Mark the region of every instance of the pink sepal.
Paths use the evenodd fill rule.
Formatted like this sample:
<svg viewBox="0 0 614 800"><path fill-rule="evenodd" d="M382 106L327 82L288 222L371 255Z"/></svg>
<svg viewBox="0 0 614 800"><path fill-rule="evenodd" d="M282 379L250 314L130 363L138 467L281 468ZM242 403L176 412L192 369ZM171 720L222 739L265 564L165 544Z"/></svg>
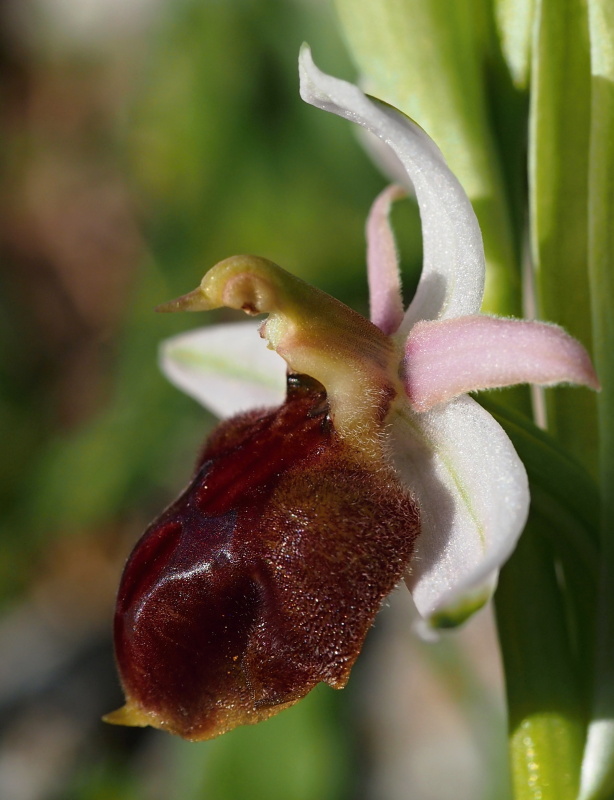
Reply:
<svg viewBox="0 0 614 800"><path fill-rule="evenodd" d="M372 205L366 224L368 281L370 294L370 320L385 333L389 335L396 331L403 319L404 314L396 244L389 220L389 215L392 203L406 194L400 186L392 185L380 193Z"/></svg>
<svg viewBox="0 0 614 800"><path fill-rule="evenodd" d="M580 343L557 326L540 322L497 318L484 315L475 315L440 321L420 321L412 329L406 343L404 366L404 380L407 393L413 408L422 412L467 392L524 383L532 383L546 386L561 383L582 384L594 389L599 389L599 383L588 354Z"/></svg>

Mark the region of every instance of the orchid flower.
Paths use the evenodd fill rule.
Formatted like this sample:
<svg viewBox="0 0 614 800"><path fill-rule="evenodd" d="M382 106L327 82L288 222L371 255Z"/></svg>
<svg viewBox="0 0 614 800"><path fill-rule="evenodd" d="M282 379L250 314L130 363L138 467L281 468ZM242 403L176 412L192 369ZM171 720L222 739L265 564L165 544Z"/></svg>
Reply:
<svg viewBox="0 0 614 800"><path fill-rule="evenodd" d="M529 498L525 471L500 425L466 394L478 390L527 383L549 386L559 383L577 383L596 389L599 385L588 355L579 343L554 324L480 316L485 272L482 236L469 200L435 144L418 125L395 109L365 95L355 86L321 73L314 64L308 47L303 48L300 59L301 93L304 101L357 123L385 141L403 165L420 207L424 247L424 264L415 297L404 312L395 244L388 222L391 203L405 194L400 187L389 187L375 200L367 224L371 322L393 338L401 352L400 364L405 392L391 419L390 442L396 467L418 500L421 513L421 532L408 581L419 612L430 624L445 619L461 621L479 598L479 606L493 593L498 570L510 554L527 518ZM285 387L285 363L259 344L250 323L204 328L169 340L162 348L161 367L170 380L222 418L248 408L281 403Z"/></svg>
<svg viewBox="0 0 614 800"><path fill-rule="evenodd" d="M480 229L467 196L426 133L399 111L316 69L306 45L300 55L301 95L306 102L357 123L384 141L404 168L420 208L425 263L416 293L408 308L403 309L395 244L388 218L391 205L406 190L390 186L375 200L367 224L371 322L263 258L239 255L219 263L206 274L198 289L159 309L200 311L224 306L269 316L258 330L253 324L219 325L176 337L164 344L160 363L167 377L225 420L206 446L189 489L148 530L126 566L118 603L116 647L128 705L108 717L111 722L162 727L190 738L208 738L240 724L256 722L297 701L320 680L342 687L385 594L404 576L426 629L458 625L492 596L500 567L512 551L528 516L529 494L525 470L504 430L467 392L528 382L546 386L565 381L599 388L589 357L580 344L555 325L481 315L485 266Z"/></svg>

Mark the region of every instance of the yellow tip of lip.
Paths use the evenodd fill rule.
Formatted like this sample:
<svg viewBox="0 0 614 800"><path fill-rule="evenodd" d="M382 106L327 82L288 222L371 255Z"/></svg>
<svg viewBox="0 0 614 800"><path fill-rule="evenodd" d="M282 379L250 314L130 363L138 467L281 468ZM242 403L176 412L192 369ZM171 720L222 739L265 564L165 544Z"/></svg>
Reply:
<svg viewBox="0 0 614 800"><path fill-rule="evenodd" d="M144 727L151 724L151 718L141 710L133 706L126 704L118 709L107 714L102 717L103 721L110 724L137 727Z"/></svg>
<svg viewBox="0 0 614 800"><path fill-rule="evenodd" d="M154 311L163 313L185 311L198 311L211 310L212 306L202 291L200 287L188 293L177 298L157 306Z"/></svg>

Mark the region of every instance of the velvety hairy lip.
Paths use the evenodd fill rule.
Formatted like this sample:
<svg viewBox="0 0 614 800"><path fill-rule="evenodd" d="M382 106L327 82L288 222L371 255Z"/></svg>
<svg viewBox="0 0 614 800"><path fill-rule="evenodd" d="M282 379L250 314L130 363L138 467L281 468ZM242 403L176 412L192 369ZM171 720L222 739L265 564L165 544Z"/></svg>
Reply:
<svg viewBox="0 0 614 800"><path fill-rule="evenodd" d="M306 102L362 125L391 147L417 197L422 227L423 271L412 302L403 310L400 275L389 218L390 204L403 193L398 187L386 189L374 203L367 228L372 321L266 258L241 253L222 260L206 271L197 288L157 308L164 312L240 309L250 315L267 315L257 329L224 326L181 337L163 351L162 365L169 377L227 421L216 430L202 454L197 475L178 501L152 525L130 559L121 585L116 632L118 661L127 698L127 707L107 717L112 722L163 727L189 738L209 738L240 724L258 721L295 702L320 681L342 687L382 600L404 573L426 630L460 625L493 596L499 569L512 552L528 516L529 494L527 474L505 431L467 392L525 382L547 385L570 381L600 388L589 357L580 344L553 325L481 315L485 272L483 243L472 205L435 144L419 126L396 109L317 69L305 45L299 59L301 94ZM237 411L283 401L281 360L292 374L285 402L276 410L234 415ZM253 346L257 333L279 360L263 359Z"/></svg>
<svg viewBox="0 0 614 800"><path fill-rule="evenodd" d="M419 529L418 514L412 500L386 468L375 472L335 432L329 421L325 393L317 382L292 375L286 401L278 410L245 414L219 425L203 451L196 475L181 497L150 527L136 547L126 567L119 592L115 629L117 658L127 698L127 707L119 712L117 721L156 725L191 739L208 739L241 724L257 722L296 702L321 680L341 689L382 601L404 573Z"/></svg>

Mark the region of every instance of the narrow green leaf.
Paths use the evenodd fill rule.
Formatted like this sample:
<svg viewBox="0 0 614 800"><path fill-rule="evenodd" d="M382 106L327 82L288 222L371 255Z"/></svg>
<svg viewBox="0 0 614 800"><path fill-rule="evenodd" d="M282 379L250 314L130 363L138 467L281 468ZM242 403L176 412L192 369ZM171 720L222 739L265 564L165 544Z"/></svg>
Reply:
<svg viewBox="0 0 614 800"><path fill-rule="evenodd" d="M487 398L480 401L501 424L512 441L527 470L530 485L532 514L545 523L539 533L549 542L567 589L565 596L570 647L578 672L582 676L581 687L584 701L588 696L592 671L595 636L594 619L599 571L599 545L598 536L600 501L598 486L581 464L577 462L548 434L538 428L524 416L502 408ZM517 590L520 596L523 590L522 584Z"/></svg>
<svg viewBox="0 0 614 800"><path fill-rule="evenodd" d="M593 582L597 579L598 561L599 490L595 482L587 471L564 450L552 436L537 427L526 417L501 406L490 398L482 396L479 401L500 423L512 441L527 470L530 483L532 508L548 521L550 528L556 528L556 536L552 543L557 549L560 557L566 552L573 553L578 566L587 571L586 576Z"/></svg>
<svg viewBox="0 0 614 800"><path fill-rule="evenodd" d="M540 317L560 324L591 349L591 326L587 263L588 253L588 219L587 215L588 161L590 117L590 90L587 0L537 0L535 36L532 63L529 159L531 237ZM548 430L595 474L597 453L596 402L593 394L585 390L563 388L547 393Z"/></svg>
<svg viewBox="0 0 614 800"><path fill-rule="evenodd" d="M500 36L503 55L507 64L515 86L522 89L526 88L528 83L530 70L530 57L533 19L535 0L495 0L495 15Z"/></svg>
<svg viewBox="0 0 614 800"><path fill-rule="evenodd" d="M601 519L602 549L602 566L594 708L582 770L582 800L600 800L614 791L614 358L614 317L612 306L614 299L614 241L612 221L614 210L614 6L610 0L589 0L589 13L591 48L591 129L589 175L589 268L596 367L603 387L598 400L598 414L600 449L599 471L603 499Z"/></svg>

